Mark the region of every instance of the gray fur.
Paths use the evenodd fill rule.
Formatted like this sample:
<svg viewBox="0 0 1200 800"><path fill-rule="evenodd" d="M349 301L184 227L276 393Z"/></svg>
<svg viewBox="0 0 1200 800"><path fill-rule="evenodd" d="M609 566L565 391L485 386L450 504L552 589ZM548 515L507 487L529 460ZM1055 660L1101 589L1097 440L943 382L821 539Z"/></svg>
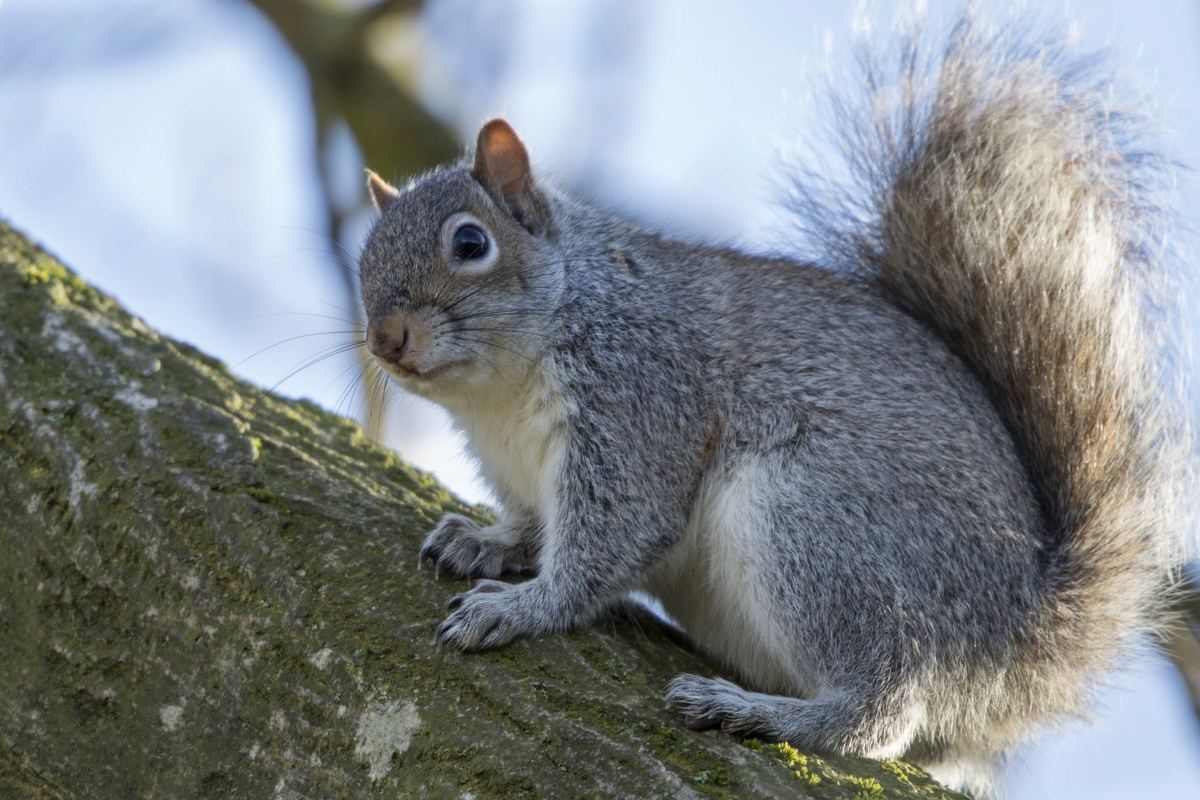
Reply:
<svg viewBox="0 0 1200 800"><path fill-rule="evenodd" d="M438 639L467 652L588 623L634 588L652 593L705 651L738 674L750 691L722 680L680 675L666 693L688 722L825 751L914 758L957 784L983 789L990 764L1041 725L1085 709L1087 691L1140 634L1160 624L1162 598L1185 531L1190 451L1145 311L1163 274L1148 246L1158 218L1147 197L1159 163L1144 155L1136 116L1112 105L1108 87L1054 41L1040 43L1005 30L990 39L965 18L932 68L923 70L915 39L903 40L900 83L886 85L870 59L864 115L840 104L856 188L798 184L799 222L820 245L812 265L673 241L644 232L529 178L506 138L502 182L484 157L422 177L389 199L361 259L363 295L369 320L400 319L413 328L423 380L389 367L402 385L448 408L503 503L504 522L489 529L452 517L431 533L420 555L454 574L486 577L536 566L536 578L514 585L486 580L453 600ZM482 222L499 254L486 273L473 273L445 252L442 222L463 211Z"/></svg>

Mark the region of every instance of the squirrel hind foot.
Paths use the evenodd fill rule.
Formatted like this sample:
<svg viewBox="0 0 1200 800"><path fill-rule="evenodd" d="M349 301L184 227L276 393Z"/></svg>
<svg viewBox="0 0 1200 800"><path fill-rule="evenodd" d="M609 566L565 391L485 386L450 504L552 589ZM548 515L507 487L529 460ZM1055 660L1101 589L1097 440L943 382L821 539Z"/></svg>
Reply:
<svg viewBox="0 0 1200 800"><path fill-rule="evenodd" d="M725 733L773 742L787 742L804 749L831 753L865 755L877 758L890 758L904 755L914 737L922 713L914 705L875 700L845 691L829 691L809 700L747 691L727 680L683 674L669 681L665 698L682 713L688 726L697 729L718 727Z"/></svg>

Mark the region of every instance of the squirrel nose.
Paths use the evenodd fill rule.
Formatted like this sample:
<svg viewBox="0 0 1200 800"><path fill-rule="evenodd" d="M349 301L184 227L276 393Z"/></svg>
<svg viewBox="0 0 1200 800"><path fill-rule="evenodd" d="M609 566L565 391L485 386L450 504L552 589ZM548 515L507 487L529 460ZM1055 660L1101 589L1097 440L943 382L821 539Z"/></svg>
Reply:
<svg viewBox="0 0 1200 800"><path fill-rule="evenodd" d="M409 348L411 337L408 327L404 325L380 327L369 326L367 341L368 349L373 355L382 360L394 364L399 364Z"/></svg>

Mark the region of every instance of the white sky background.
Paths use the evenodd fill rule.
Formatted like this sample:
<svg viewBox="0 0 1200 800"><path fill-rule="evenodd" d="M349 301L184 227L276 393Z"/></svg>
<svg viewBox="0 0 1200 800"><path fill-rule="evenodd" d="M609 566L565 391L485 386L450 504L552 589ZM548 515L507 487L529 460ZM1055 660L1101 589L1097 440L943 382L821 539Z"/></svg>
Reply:
<svg viewBox="0 0 1200 800"><path fill-rule="evenodd" d="M7 0L0 9L0 213L156 327L221 358L250 380L267 387L327 346L344 344L350 307L331 263L312 152L314 137L303 72L269 24L234 0ZM564 3L559 0L433 0L426 14L429 102L469 138L485 115L503 112L523 135L540 171L655 224L691 237L764 246L780 243L770 178L780 152L790 151L816 112L808 93L826 41L844 55L849 40L850 3L667 0ZM1012 798L1200 797L1200 736L1178 679L1167 665L1149 659L1105 696L1101 731L1078 725L1036 747L1015 770ZM1088 43L1115 45L1135 73L1150 80L1185 160L1200 166L1200 9L1184 1L1072 3ZM439 412L418 401L396 401L391 414L394 445L470 499L487 498ZM279 388L354 414L344 390L354 358L343 354L306 369ZM347 145L334 155L351 183L359 180L358 155ZM1193 221L1200 206L1194 192L1185 198L1184 217ZM255 352L296 336L303 337L255 356Z"/></svg>

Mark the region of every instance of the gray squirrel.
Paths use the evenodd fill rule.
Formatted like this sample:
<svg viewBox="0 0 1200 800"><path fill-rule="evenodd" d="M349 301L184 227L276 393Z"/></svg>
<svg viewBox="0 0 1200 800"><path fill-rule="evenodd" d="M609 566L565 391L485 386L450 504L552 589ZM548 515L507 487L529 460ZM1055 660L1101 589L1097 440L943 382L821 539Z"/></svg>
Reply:
<svg viewBox="0 0 1200 800"><path fill-rule="evenodd" d="M1156 192L1170 168L1148 148L1145 116L1124 105L1093 57L1075 55L1060 38L988 26L964 14L935 59L926 61L918 34L900 39L895 81L867 54L864 99L836 103L849 167L846 186L803 171L796 178L797 223L815 248L805 261L682 242L644 230L535 179L525 147L507 122L495 118L481 129L473 157L395 188L369 172L368 187L380 214L360 259L369 351L401 386L448 409L502 505L499 523L486 527L450 514L429 534L419 554L445 573L482 580L450 602L437 640L467 653L590 623L635 589L652 595L697 645L742 682L678 675L665 692L687 723L818 751L913 759L950 784L986 792L994 763L1039 729L1087 709L1089 691L1145 634L1161 627L1170 584L1191 524L1192 444L1163 351L1162 291L1169 273L1155 247L1165 230ZM536 573L520 584L490 580L506 572Z"/></svg>

